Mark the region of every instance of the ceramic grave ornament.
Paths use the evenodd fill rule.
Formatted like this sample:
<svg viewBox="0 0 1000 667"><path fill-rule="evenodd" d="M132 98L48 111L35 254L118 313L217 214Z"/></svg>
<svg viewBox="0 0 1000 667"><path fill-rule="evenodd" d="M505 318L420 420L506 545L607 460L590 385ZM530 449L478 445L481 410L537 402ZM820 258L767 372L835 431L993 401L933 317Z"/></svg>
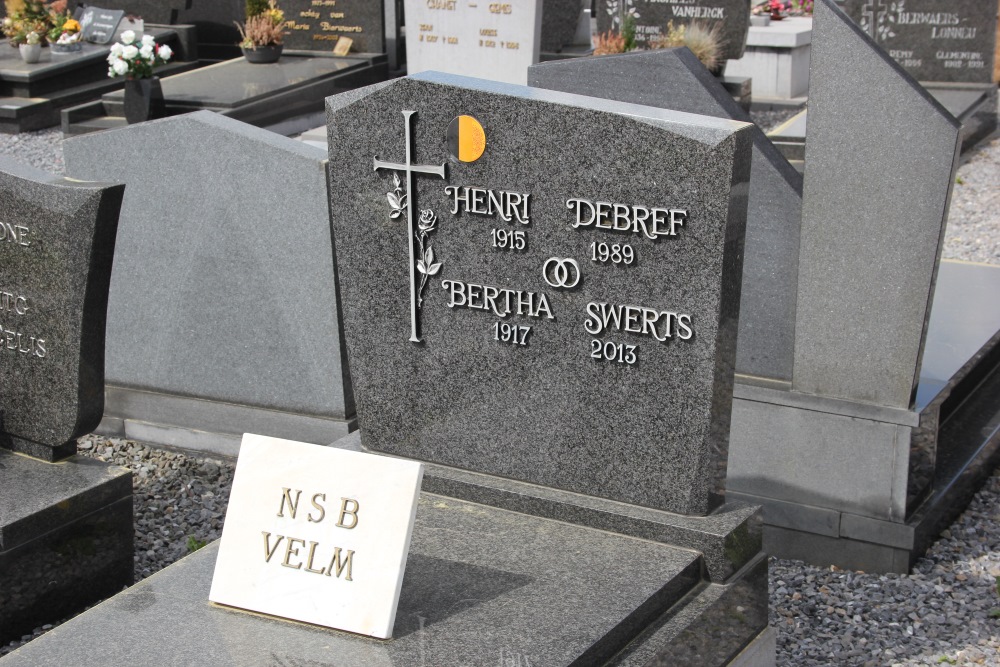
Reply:
<svg viewBox="0 0 1000 667"><path fill-rule="evenodd" d="M124 186L80 182L58 177L3 159L0 163L0 371L3 387L0 397L0 445L50 462L76 453L75 438L92 431L102 419L104 400L104 354L107 302L118 217Z"/></svg>
<svg viewBox="0 0 1000 667"><path fill-rule="evenodd" d="M749 126L745 124L433 73L328 99L330 152L341 166L329 183L347 343L363 442L370 449L682 513L705 514L719 503L717 476L724 473L737 324L748 171L741 160L749 155ZM561 140L567 126L574 127L574 141Z"/></svg>

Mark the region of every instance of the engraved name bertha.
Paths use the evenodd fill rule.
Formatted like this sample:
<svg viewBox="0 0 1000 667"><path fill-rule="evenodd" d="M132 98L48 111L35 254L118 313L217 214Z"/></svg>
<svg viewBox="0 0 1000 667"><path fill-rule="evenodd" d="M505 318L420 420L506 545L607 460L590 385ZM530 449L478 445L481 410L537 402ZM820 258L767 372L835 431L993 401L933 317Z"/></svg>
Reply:
<svg viewBox="0 0 1000 667"><path fill-rule="evenodd" d="M598 230L630 238L627 242L593 241L585 257L548 257L539 268L545 284L556 290L570 290L580 283L588 259L593 270L609 265L625 268L639 264L639 251L632 243L641 243L643 238L653 241L682 235L690 217L687 209L598 201L577 197L566 198L565 205L572 216L566 221L570 230ZM493 339L504 344L528 347L533 326L500 321L513 316L534 320L557 320L551 296L543 291L497 286L469 280L446 278L439 282L446 295L445 306L484 312L498 318L490 327ZM450 213L489 217L499 222L512 224L515 229L493 228L483 242L488 246L501 252L524 253L530 246L532 195L500 189L448 185L444 190L451 204ZM624 333L653 339L660 343L691 340L695 334L691 314L645 306L591 301L585 305L584 330L592 336ZM632 365L638 361L639 345L592 338L589 355L596 360Z"/></svg>
<svg viewBox="0 0 1000 667"><path fill-rule="evenodd" d="M19 320L34 309L30 297L7 290L5 286L0 285L0 337L0 347L5 352L11 352L37 359L44 359L48 353L46 346L46 339L23 331ZM0 247L16 253L32 246L32 231L26 226L0 222Z"/></svg>

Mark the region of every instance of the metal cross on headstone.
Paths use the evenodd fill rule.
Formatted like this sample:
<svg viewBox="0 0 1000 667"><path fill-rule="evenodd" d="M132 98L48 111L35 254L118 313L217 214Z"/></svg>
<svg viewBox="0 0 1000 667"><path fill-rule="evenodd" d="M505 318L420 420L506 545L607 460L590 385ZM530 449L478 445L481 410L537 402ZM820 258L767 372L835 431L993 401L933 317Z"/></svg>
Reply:
<svg viewBox="0 0 1000 667"><path fill-rule="evenodd" d="M445 179L445 163L439 166L429 165L413 165L412 159L411 118L418 112L411 110L403 110L405 129L405 149L406 159L404 164L392 163L379 160L377 155L374 159L374 170L387 169L405 172L406 192L406 201L405 205L407 217L411 303L411 331L410 342L421 342L418 319L418 302L415 251L414 246L416 238L414 216L414 207L415 191L413 187L413 177L415 173L434 175Z"/></svg>

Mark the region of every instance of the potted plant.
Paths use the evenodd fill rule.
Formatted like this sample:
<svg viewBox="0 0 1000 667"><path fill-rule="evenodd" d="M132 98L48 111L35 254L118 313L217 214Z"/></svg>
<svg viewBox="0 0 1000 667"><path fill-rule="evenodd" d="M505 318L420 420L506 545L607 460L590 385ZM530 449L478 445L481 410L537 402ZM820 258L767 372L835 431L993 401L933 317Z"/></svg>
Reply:
<svg viewBox="0 0 1000 667"><path fill-rule="evenodd" d="M121 42L113 44L108 59L109 67L108 76L113 77L122 76L126 77L124 91L125 119L130 123L141 122L162 115L164 103L159 77L153 76L154 68L167 62L172 56L172 51L168 45L157 45L152 35L144 35L140 43L136 44L136 34L132 31L124 31L121 36Z"/></svg>
<svg viewBox="0 0 1000 667"><path fill-rule="evenodd" d="M31 31L25 37L25 42L18 45L22 60L26 63L36 63L40 60L42 51L41 37L37 32Z"/></svg>
<svg viewBox="0 0 1000 667"><path fill-rule="evenodd" d="M257 0L251 0L247 5L247 15L244 24L237 23L242 39L239 44L247 61L251 63L273 63L279 59L282 51L286 24L283 13L278 7L276 0L270 0L265 4Z"/></svg>
<svg viewBox="0 0 1000 667"><path fill-rule="evenodd" d="M77 52L82 49L81 30L80 23L67 14L61 13L52 13L51 17L52 27L48 33L48 39L53 53L64 53Z"/></svg>

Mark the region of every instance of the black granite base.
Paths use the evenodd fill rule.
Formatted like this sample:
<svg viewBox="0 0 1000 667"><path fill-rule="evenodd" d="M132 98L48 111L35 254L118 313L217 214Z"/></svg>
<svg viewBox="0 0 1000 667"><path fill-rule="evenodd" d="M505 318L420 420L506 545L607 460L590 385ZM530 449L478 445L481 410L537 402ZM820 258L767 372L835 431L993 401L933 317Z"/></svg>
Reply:
<svg viewBox="0 0 1000 667"><path fill-rule="evenodd" d="M210 604L207 599L219 543L214 543L1 659L2 667L75 664L81 667L109 665L211 664L216 666L291 665L564 665L645 664L717 666L731 664L767 627L766 559L762 554L723 584L707 584L702 579L703 562L696 552L424 493L421 497L392 640L383 641L300 623L295 623ZM773 665L773 653L751 663L734 664Z"/></svg>
<svg viewBox="0 0 1000 667"><path fill-rule="evenodd" d="M131 474L127 470L89 459L74 457L59 463L51 464L0 450L0 644L16 639L41 625L62 619L118 592L133 582L133 538Z"/></svg>
<svg viewBox="0 0 1000 667"><path fill-rule="evenodd" d="M218 63L193 71L161 79L165 100L165 114L169 116L205 109L210 110L258 127L272 126L287 119L323 111L325 97L384 80L388 77L388 67L385 55L357 56L343 58L298 55L294 52L284 52L279 62L268 64L249 64L241 57ZM119 90L106 94L98 101L62 110L62 128L65 135L76 135L123 125L123 92Z"/></svg>

